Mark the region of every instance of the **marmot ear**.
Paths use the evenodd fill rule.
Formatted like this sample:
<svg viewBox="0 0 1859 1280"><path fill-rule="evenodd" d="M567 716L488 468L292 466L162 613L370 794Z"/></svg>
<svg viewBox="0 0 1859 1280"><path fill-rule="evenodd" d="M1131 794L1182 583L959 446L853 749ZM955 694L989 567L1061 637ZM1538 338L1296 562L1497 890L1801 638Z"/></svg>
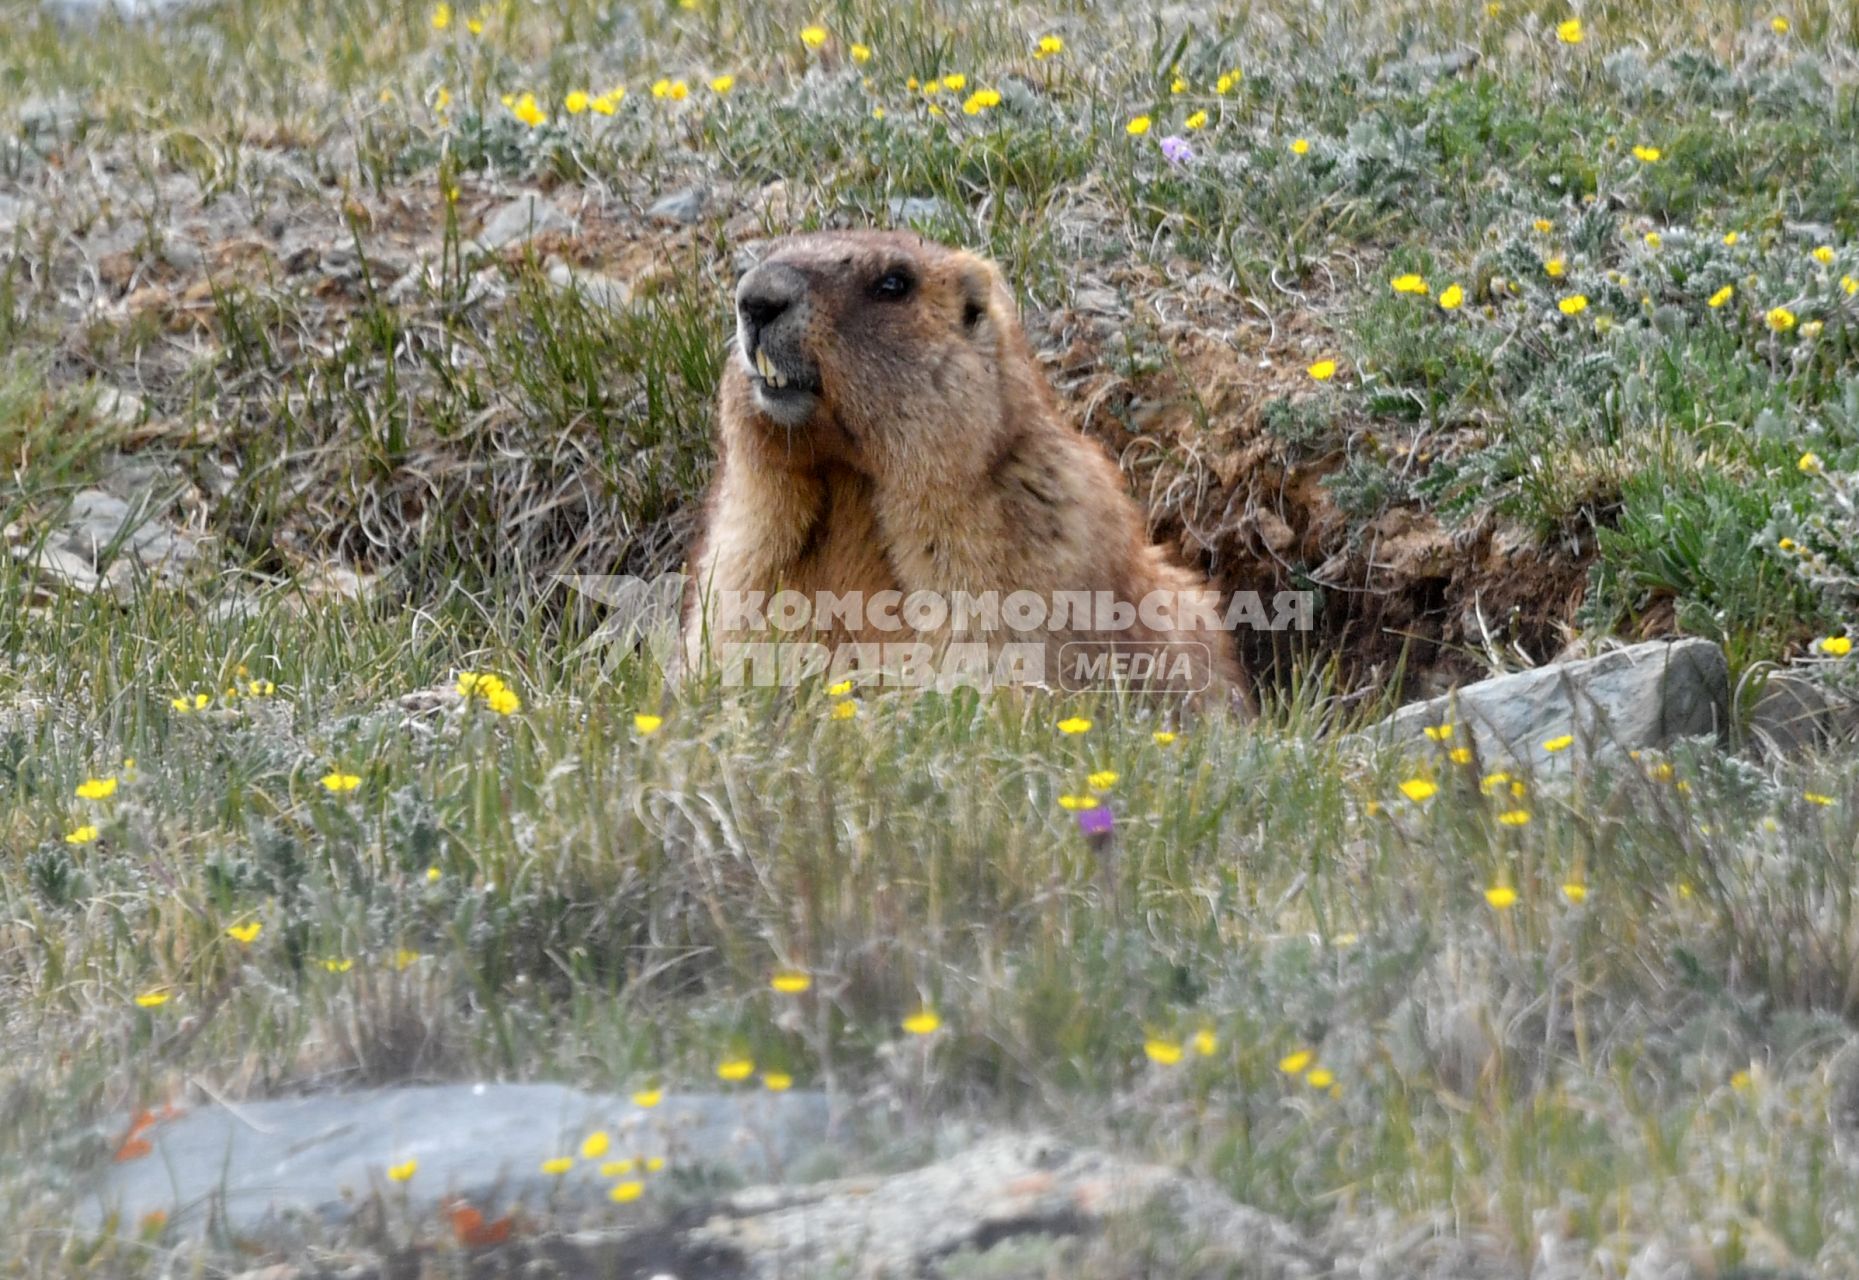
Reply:
<svg viewBox="0 0 1859 1280"><path fill-rule="evenodd" d="M991 302L1001 284L997 268L987 260L964 254L959 267L958 277L962 303L962 326L965 332L973 334L991 311Z"/></svg>

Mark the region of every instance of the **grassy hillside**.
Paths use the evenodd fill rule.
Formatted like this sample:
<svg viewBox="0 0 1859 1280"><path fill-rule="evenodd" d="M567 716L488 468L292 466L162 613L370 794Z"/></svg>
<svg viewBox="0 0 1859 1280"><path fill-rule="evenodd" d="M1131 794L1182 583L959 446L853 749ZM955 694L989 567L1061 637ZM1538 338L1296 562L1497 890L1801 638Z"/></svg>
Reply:
<svg viewBox="0 0 1859 1280"><path fill-rule="evenodd" d="M13 555L0 562L0 1042L0 1270L24 1276L162 1274L174 1235L103 1246L63 1230L70 1198L144 1104L482 1073L599 1085L756 1088L769 1070L895 1108L912 1136L942 1113L1045 1125L1179 1162L1340 1248L1400 1239L1401 1268L1512 1276L1548 1253L1596 1276L1656 1249L1715 1274L1841 1274L1859 1267L1850 1183L1826 1131L1824 1067L1856 1010L1855 770L1843 756L1770 766L1689 750L1553 788L1448 753L1405 759L1324 736L1388 686L1549 659L1573 640L1692 633L1723 641L1740 676L1844 630L1857 574L1849 469L1859 469L1859 123L1852 7L1583 7L1463 4L1052 8L913 3L438 6L238 0L151 22L59 22L23 0L0 0L0 512ZM1267 722L1166 724L1140 709L1081 699L665 693L649 665L582 648L600 618L550 576L675 567L709 463L710 410L739 254L795 228L907 221L1000 259L1068 413L1114 450L1160 533L1228 586L1320 592L1318 630L1270 651ZM86 590L32 566L96 485L138 495L203 549L187 572ZM537 189L579 224L488 253L473 245L486 215ZM496 672L517 705L446 697L461 672ZM694 222L654 205L702 190ZM1087 836L1078 815L1109 809L1114 832ZM736 1057L758 1073L725 1087L716 1068ZM1145 1243L1104 1274L1142 1274Z"/></svg>

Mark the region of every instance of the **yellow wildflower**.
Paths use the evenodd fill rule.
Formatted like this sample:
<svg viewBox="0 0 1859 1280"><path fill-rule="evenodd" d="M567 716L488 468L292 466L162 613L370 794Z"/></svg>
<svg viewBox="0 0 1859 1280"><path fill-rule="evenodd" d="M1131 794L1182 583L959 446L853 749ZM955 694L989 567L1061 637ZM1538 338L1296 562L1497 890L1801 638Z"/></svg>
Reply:
<svg viewBox="0 0 1859 1280"><path fill-rule="evenodd" d="M88 800L103 800L112 797L118 789L118 780L114 776L106 778L89 778L75 789L75 797Z"/></svg>
<svg viewBox="0 0 1859 1280"><path fill-rule="evenodd" d="M1559 23L1556 29L1557 40L1563 44L1574 45L1579 44L1583 41L1585 34L1581 20L1577 18L1570 18Z"/></svg>
<svg viewBox="0 0 1859 1280"><path fill-rule="evenodd" d="M1323 1089L1330 1087L1335 1081L1334 1073L1325 1068L1319 1067L1311 1070L1305 1075L1306 1082L1314 1088Z"/></svg>
<svg viewBox="0 0 1859 1280"><path fill-rule="evenodd" d="M657 731L663 725L663 717L644 713L633 716L633 723L636 731L642 736L649 736Z"/></svg>
<svg viewBox="0 0 1859 1280"><path fill-rule="evenodd" d="M859 705L854 701L849 699L834 703L830 712L832 720L841 721L849 719L857 715Z"/></svg>
<svg viewBox="0 0 1859 1280"><path fill-rule="evenodd" d="M1545 752L1556 753L1562 751L1573 745L1574 739L1572 735L1565 734L1544 741L1542 745Z"/></svg>
<svg viewBox="0 0 1859 1280"><path fill-rule="evenodd" d="M1637 145L1632 148L1632 154L1643 163L1650 164L1657 163L1662 157L1662 153L1659 148L1641 145Z"/></svg>
<svg viewBox="0 0 1859 1280"><path fill-rule="evenodd" d="M637 1166L638 1162L636 1158L623 1158L602 1163L599 1167L599 1174L604 1177L620 1177L633 1173Z"/></svg>
<svg viewBox="0 0 1859 1280"><path fill-rule="evenodd" d="M1282 1058L1277 1065L1282 1073L1290 1075L1301 1075L1314 1060L1314 1053L1307 1049L1300 1049Z"/></svg>
<svg viewBox="0 0 1859 1280"><path fill-rule="evenodd" d="M636 1180L627 1180L615 1184L608 1193L610 1200L616 1203L627 1203L637 1199L643 1194L644 1184Z"/></svg>
<svg viewBox="0 0 1859 1280"><path fill-rule="evenodd" d="M1151 118L1146 115L1139 115L1129 120L1125 127L1126 133L1131 136L1141 136L1146 134L1150 131L1152 124Z"/></svg>
<svg viewBox="0 0 1859 1280"><path fill-rule="evenodd" d="M1199 1056L1206 1057L1211 1056L1218 1048L1218 1037L1211 1029L1203 1028L1196 1032L1192 1038L1192 1045Z"/></svg>
<svg viewBox="0 0 1859 1280"><path fill-rule="evenodd" d="M800 38L804 46L810 50L817 50L823 47L828 38L828 32L823 26L815 24L803 27L800 32Z"/></svg>
<svg viewBox="0 0 1859 1280"><path fill-rule="evenodd" d="M1059 806L1067 811L1090 810L1095 809L1099 803L1096 797L1088 795L1067 795L1058 796Z"/></svg>
<svg viewBox="0 0 1859 1280"><path fill-rule="evenodd" d="M523 123L533 129L547 123L548 117L540 108L533 94L524 92L512 109L515 116Z"/></svg>
<svg viewBox="0 0 1859 1280"><path fill-rule="evenodd" d="M1564 297L1559 300L1557 305L1560 312L1567 316L1574 316L1586 310L1588 305L1588 300L1584 295L1577 294Z"/></svg>
<svg viewBox="0 0 1859 1280"><path fill-rule="evenodd" d="M849 46L849 53L855 63L862 64L868 63L873 55L872 49L864 44L856 43Z"/></svg>
<svg viewBox="0 0 1859 1280"><path fill-rule="evenodd" d="M1473 758L1473 750L1468 747L1459 747L1449 750L1448 756L1452 763L1462 765L1472 762Z"/></svg>
<svg viewBox="0 0 1859 1280"><path fill-rule="evenodd" d="M1824 469L1824 464L1821 458L1815 452L1809 451L1802 454L1797 463L1797 469L1804 474L1820 474Z"/></svg>
<svg viewBox="0 0 1859 1280"><path fill-rule="evenodd" d="M1792 27L1788 17L1777 15L1770 20L1771 30L1778 35L1787 35Z"/></svg>
<svg viewBox="0 0 1859 1280"><path fill-rule="evenodd" d="M1509 910L1518 900L1518 895L1515 889L1507 885L1497 885L1487 889L1484 895L1489 905L1494 909L1500 911Z"/></svg>
<svg viewBox="0 0 1859 1280"><path fill-rule="evenodd" d="M597 1130L589 1135L581 1144L580 1153L584 1159L596 1159L605 1154L610 1145L610 1136L603 1130Z"/></svg>
<svg viewBox="0 0 1859 1280"><path fill-rule="evenodd" d="M1803 797L1808 803L1822 807L1832 806L1835 802L1833 796L1809 791L1811 792L1804 792Z"/></svg>
<svg viewBox="0 0 1859 1280"><path fill-rule="evenodd" d="M149 991L134 996L134 1003L140 1008L154 1008L163 1006L171 999L170 994L164 991Z"/></svg>
<svg viewBox="0 0 1859 1280"><path fill-rule="evenodd" d="M927 1036L938 1030L942 1024L938 1014L928 1009L923 1009L903 1019L901 1025L903 1030L911 1035Z"/></svg>
<svg viewBox="0 0 1859 1280"><path fill-rule="evenodd" d="M1726 284L1710 296L1707 305L1713 309L1719 309L1729 302L1734 295L1734 286Z"/></svg>
<svg viewBox="0 0 1859 1280"><path fill-rule="evenodd" d="M1427 283L1420 275L1409 273L1394 277L1390 281L1390 287L1396 294L1412 294L1425 295L1431 292Z"/></svg>
<svg viewBox="0 0 1859 1280"><path fill-rule="evenodd" d="M1153 1037L1144 1040L1144 1053L1151 1061L1164 1066L1171 1066L1179 1063L1183 1055L1183 1048L1179 1042Z"/></svg>
<svg viewBox="0 0 1859 1280"><path fill-rule="evenodd" d="M1292 141L1289 148L1293 154L1301 156L1308 154L1310 147L1309 140L1300 136Z"/></svg>
<svg viewBox="0 0 1859 1280"><path fill-rule="evenodd" d="M1785 332L1795 327L1796 317L1794 313L1783 307L1776 307L1769 310L1765 315L1765 321L1770 329L1778 333Z"/></svg>
<svg viewBox="0 0 1859 1280"><path fill-rule="evenodd" d="M95 842L99 837L99 829L94 825L87 824L75 828L65 835L64 840L67 844L76 846Z"/></svg>
<svg viewBox="0 0 1859 1280"><path fill-rule="evenodd" d="M1209 119L1207 110L1198 110L1184 119L1184 127L1191 131L1199 130L1205 127Z"/></svg>
<svg viewBox="0 0 1859 1280"><path fill-rule="evenodd" d="M1119 774L1112 770L1102 770L1090 774L1087 779L1088 786L1094 791L1105 791L1114 786L1119 779Z"/></svg>
<svg viewBox="0 0 1859 1280"><path fill-rule="evenodd" d="M1424 801L1436 794L1438 789L1435 783L1428 779L1416 777L1405 780L1399 784L1399 788L1407 799L1416 803Z"/></svg>
<svg viewBox="0 0 1859 1280"><path fill-rule="evenodd" d="M634 1104L642 1109L652 1109L659 1105L663 1097L663 1090L656 1088L650 1088L634 1092L631 1096L631 1100Z"/></svg>
<svg viewBox="0 0 1859 1280"><path fill-rule="evenodd" d="M1065 46L1063 38L1057 35L1047 35L1040 38L1034 52L1035 59L1041 60L1058 55L1064 50Z"/></svg>
<svg viewBox="0 0 1859 1280"><path fill-rule="evenodd" d="M1553 225L1551 221L1539 218L1534 221L1533 226L1534 230L1541 234L1549 234L1553 229Z"/></svg>
<svg viewBox="0 0 1859 1280"><path fill-rule="evenodd" d="M1579 905L1584 902L1588 895L1588 891L1584 883L1572 879L1561 886L1561 891L1566 900L1573 905Z"/></svg>
<svg viewBox="0 0 1859 1280"><path fill-rule="evenodd" d="M1074 716L1059 721L1056 726L1061 733L1067 735L1079 735L1089 731L1093 723L1089 718Z"/></svg>
<svg viewBox="0 0 1859 1280"><path fill-rule="evenodd" d="M564 100L564 105L569 114L576 115L584 113L590 105L591 97L586 91L576 90L567 94Z"/></svg>
<svg viewBox="0 0 1859 1280"><path fill-rule="evenodd" d="M1172 745L1177 740L1177 734L1171 731L1160 730L1152 732L1152 739L1157 745L1164 746Z"/></svg>
<svg viewBox="0 0 1859 1280"><path fill-rule="evenodd" d="M791 1088L794 1078L788 1073L777 1071L763 1072L762 1079L764 1087L772 1092L784 1092Z"/></svg>
<svg viewBox="0 0 1859 1280"><path fill-rule="evenodd" d="M444 31L450 27L453 19L453 12L451 6L446 3L439 3L432 11L430 21L433 28L438 31Z"/></svg>
<svg viewBox="0 0 1859 1280"><path fill-rule="evenodd" d="M966 87L966 75L959 73L954 73L942 77L942 85L951 92L959 92Z"/></svg>
<svg viewBox="0 0 1859 1280"><path fill-rule="evenodd" d="M225 931L227 936L242 944L249 944L256 940L262 930L262 923L255 921L229 926Z"/></svg>
<svg viewBox="0 0 1859 1280"><path fill-rule="evenodd" d="M418 1166L418 1160L411 1158L403 1162L387 1167L386 1174L389 1180L398 1183L406 1183L416 1174Z"/></svg>
<svg viewBox="0 0 1859 1280"><path fill-rule="evenodd" d="M1498 821L1504 825L1518 827L1529 824L1531 817L1529 811L1518 809L1512 809L1499 814Z"/></svg>
<svg viewBox="0 0 1859 1280"><path fill-rule="evenodd" d="M1307 374L1313 379L1320 382L1328 381L1333 378L1337 370L1337 362L1332 359L1324 359L1311 364L1307 369Z"/></svg>
<svg viewBox="0 0 1859 1280"><path fill-rule="evenodd" d="M811 976L802 970L778 970L770 977L770 986L778 993L790 995L802 994L809 990L812 984Z"/></svg>
<svg viewBox="0 0 1859 1280"><path fill-rule="evenodd" d="M337 771L323 776L320 780L322 786L329 792L339 794L357 790L362 779L357 775Z"/></svg>
<svg viewBox="0 0 1859 1280"><path fill-rule="evenodd" d="M713 78L710 82L710 87L713 92L719 95L727 95L734 86L735 79L733 75L726 74Z"/></svg>
<svg viewBox="0 0 1859 1280"><path fill-rule="evenodd" d="M1459 308L1464 300L1464 292L1461 286L1455 283L1450 285L1438 295L1437 303L1441 309L1449 311Z"/></svg>
<svg viewBox="0 0 1859 1280"><path fill-rule="evenodd" d="M721 1061L716 1068L716 1075L721 1079L728 1082L738 1082L747 1078L753 1073L754 1065L753 1060L745 1056L732 1056Z"/></svg>
<svg viewBox="0 0 1859 1280"><path fill-rule="evenodd" d="M1836 656L1846 656L1852 651L1853 642L1848 636L1828 636L1820 640L1818 646L1822 652Z"/></svg>
<svg viewBox="0 0 1859 1280"><path fill-rule="evenodd" d="M570 1171L573 1167L575 1162L573 1158L568 1156L558 1156L546 1159L540 1163L540 1171L546 1175L555 1176L560 1176Z"/></svg>
<svg viewBox="0 0 1859 1280"><path fill-rule="evenodd" d="M1831 246L1821 245L1812 250L1812 258L1821 265L1828 265L1832 263L1836 254Z"/></svg>

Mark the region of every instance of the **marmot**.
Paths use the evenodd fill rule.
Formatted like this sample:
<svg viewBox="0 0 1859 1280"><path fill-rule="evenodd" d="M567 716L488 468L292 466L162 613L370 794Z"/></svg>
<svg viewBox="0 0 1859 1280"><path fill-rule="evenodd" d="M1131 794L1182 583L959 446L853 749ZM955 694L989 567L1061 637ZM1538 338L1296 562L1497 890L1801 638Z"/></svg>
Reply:
<svg viewBox="0 0 1859 1280"><path fill-rule="evenodd" d="M736 291L737 335L720 387L716 471L691 559L685 619L686 668L723 656L731 641L769 638L769 619L717 601L789 590L812 602L823 592L863 594L865 614L826 619L817 610L803 633L780 633L783 644L923 644L946 656L954 645L999 656L1007 645L1044 662L1017 670L1053 688L1102 682L1104 652L1123 654L1121 673L1165 692L1200 690L1249 706L1231 635L1218 625L1217 597L1202 576L1174 563L1152 542L1116 465L1101 447L1064 423L1023 335L1013 298L993 263L904 232L828 232L787 238L742 278ZM1041 609L1006 608L998 620L918 609L910 626L871 600L885 592L933 592L941 599L1037 601ZM1127 618L1146 596L1162 602L1169 613ZM1201 605L1199 616L1175 616L1190 598ZM1113 614L1079 609L1081 596Z"/></svg>

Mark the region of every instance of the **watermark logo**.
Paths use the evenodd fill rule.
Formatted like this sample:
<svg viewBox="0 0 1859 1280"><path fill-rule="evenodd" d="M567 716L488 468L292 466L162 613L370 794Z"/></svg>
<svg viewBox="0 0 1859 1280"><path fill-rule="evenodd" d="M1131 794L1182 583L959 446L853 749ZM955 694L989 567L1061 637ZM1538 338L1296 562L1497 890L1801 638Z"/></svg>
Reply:
<svg viewBox="0 0 1859 1280"><path fill-rule="evenodd" d="M640 651L662 671L674 671L678 651L680 616L690 576L680 573L666 573L648 579L632 575L556 575L555 580L607 609L607 614L595 631L574 650L572 658L584 660L597 658L604 673L628 655Z"/></svg>
<svg viewBox="0 0 1859 1280"><path fill-rule="evenodd" d="M820 678L886 687L936 688L1040 685L1074 691L1137 685L1191 694L1207 687L1214 667L1213 645L1192 638L1196 633L1308 630L1313 626L1314 592L1220 593L1205 589L1181 592L1157 591L1131 602L1111 592L878 592L718 591L704 595L696 624L708 629L707 656L726 687L789 686ZM681 668L680 619L692 578L674 572L649 578L626 575L560 575L556 580L607 609L607 616L573 656L599 659L603 669L638 651L669 674Z"/></svg>

